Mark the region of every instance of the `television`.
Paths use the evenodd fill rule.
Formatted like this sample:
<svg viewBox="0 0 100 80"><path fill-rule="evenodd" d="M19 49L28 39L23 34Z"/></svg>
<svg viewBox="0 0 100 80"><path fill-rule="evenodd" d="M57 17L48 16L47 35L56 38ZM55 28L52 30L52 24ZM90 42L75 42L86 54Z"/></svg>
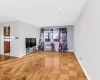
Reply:
<svg viewBox="0 0 100 80"><path fill-rule="evenodd" d="M30 38L26 38L26 42L25 40L26 44L26 48L29 48L30 46Z"/></svg>
<svg viewBox="0 0 100 80"><path fill-rule="evenodd" d="M36 38L26 38L26 42L25 40L26 44L26 48L28 48L36 46Z"/></svg>
<svg viewBox="0 0 100 80"><path fill-rule="evenodd" d="M30 38L30 47L32 47L36 46L36 38Z"/></svg>

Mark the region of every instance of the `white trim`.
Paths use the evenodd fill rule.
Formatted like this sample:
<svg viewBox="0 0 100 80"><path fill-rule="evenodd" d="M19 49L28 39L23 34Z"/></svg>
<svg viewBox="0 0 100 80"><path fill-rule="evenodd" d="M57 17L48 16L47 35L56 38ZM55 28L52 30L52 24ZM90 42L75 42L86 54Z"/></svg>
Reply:
<svg viewBox="0 0 100 80"><path fill-rule="evenodd" d="M76 57L83 70L88 80L92 80L91 79L86 70L82 63L76 55L75 53L75 55Z"/></svg>
<svg viewBox="0 0 100 80"><path fill-rule="evenodd" d="M22 56L17 56L20 57L24 57Z"/></svg>
<svg viewBox="0 0 100 80"><path fill-rule="evenodd" d="M75 52L72 50L68 50L68 52Z"/></svg>

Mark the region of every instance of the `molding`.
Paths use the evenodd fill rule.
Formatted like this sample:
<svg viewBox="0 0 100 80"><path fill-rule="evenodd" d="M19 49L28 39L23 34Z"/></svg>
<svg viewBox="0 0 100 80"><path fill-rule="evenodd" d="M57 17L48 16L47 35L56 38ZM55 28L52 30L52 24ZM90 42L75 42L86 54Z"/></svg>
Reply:
<svg viewBox="0 0 100 80"><path fill-rule="evenodd" d="M83 70L88 80L92 80L91 79L86 70L82 63L79 59L77 55L75 54L76 57Z"/></svg>
<svg viewBox="0 0 100 80"><path fill-rule="evenodd" d="M68 52L75 52L72 50L68 50Z"/></svg>
<svg viewBox="0 0 100 80"><path fill-rule="evenodd" d="M22 56L18 56L21 57L26 56L24 55L20 55Z"/></svg>

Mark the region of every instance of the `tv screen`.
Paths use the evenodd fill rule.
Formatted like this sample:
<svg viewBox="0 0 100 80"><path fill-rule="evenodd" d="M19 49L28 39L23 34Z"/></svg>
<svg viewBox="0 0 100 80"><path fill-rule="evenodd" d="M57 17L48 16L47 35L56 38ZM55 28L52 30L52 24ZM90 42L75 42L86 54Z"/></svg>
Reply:
<svg viewBox="0 0 100 80"><path fill-rule="evenodd" d="M30 47L36 46L36 38L30 38Z"/></svg>
<svg viewBox="0 0 100 80"><path fill-rule="evenodd" d="M30 38L26 38L26 48L29 48L30 46Z"/></svg>

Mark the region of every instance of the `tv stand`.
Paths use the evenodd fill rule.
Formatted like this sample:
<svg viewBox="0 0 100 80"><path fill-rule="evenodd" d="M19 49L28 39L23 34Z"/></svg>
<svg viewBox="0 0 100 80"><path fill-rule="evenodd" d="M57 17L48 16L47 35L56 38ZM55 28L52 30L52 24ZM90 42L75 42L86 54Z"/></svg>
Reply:
<svg viewBox="0 0 100 80"><path fill-rule="evenodd" d="M36 52L36 46L33 47L27 48L26 49L26 55L30 54L34 52Z"/></svg>

